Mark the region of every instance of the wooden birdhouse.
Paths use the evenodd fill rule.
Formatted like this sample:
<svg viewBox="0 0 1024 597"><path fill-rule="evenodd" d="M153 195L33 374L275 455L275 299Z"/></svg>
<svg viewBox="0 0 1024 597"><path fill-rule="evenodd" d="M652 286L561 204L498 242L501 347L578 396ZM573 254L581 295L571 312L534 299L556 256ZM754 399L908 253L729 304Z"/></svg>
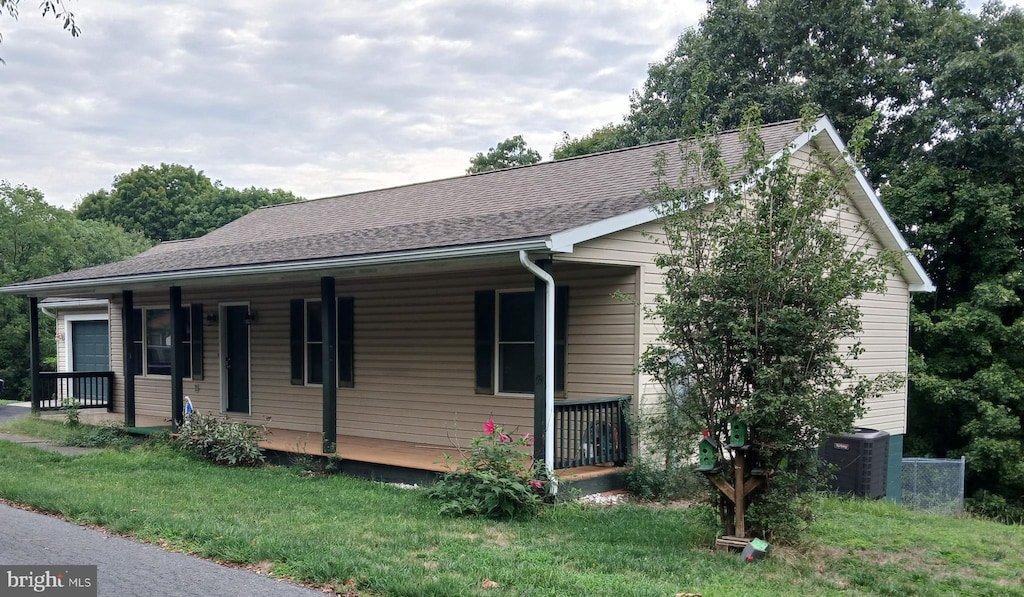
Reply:
<svg viewBox="0 0 1024 597"><path fill-rule="evenodd" d="M698 471L711 471L718 468L718 444L706 434L700 441L698 445Z"/></svg>
<svg viewBox="0 0 1024 597"><path fill-rule="evenodd" d="M733 448L738 448L746 446L749 442L748 429L746 422L737 415L733 415L729 420L728 424L729 432L729 446Z"/></svg>

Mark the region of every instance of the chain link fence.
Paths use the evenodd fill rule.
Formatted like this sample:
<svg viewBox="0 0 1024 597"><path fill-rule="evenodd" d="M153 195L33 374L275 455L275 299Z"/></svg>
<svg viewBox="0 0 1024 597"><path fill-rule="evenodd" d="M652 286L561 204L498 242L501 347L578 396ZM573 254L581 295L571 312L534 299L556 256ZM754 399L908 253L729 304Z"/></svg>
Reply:
<svg viewBox="0 0 1024 597"><path fill-rule="evenodd" d="M965 458L957 459L913 458L902 458L902 503L910 509L927 511L935 514L960 515L964 508Z"/></svg>

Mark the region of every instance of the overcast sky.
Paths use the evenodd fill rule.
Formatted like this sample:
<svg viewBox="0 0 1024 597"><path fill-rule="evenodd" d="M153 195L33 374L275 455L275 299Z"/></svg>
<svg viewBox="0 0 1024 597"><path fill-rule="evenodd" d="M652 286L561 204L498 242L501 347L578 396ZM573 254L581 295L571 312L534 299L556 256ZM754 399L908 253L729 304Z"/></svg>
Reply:
<svg viewBox="0 0 1024 597"><path fill-rule="evenodd" d="M624 116L630 92L643 84L648 63L663 59L683 30L696 24L705 8L704 0L453 2L436 1L295 3L260 0L93 0L69 3L83 34L74 40L51 18L40 18L35 0L22 0L20 20L0 19L0 56L8 63L0 69L0 179L41 189L50 203L69 207L86 193L110 186L114 176L144 164L175 163L191 165L229 186L282 188L310 198L459 175L474 154L518 133L547 159L563 130L577 136Z"/></svg>
<svg viewBox="0 0 1024 597"><path fill-rule="evenodd" d="M51 18L40 18L36 0L22 0L20 21L1 17L0 70L0 179L41 189L50 203L69 207L87 193L111 186L113 177L144 164L175 163L191 165L229 186L281 188L311 198L460 175L473 155L519 133L547 159L564 130L578 137L608 122L619 122L628 109L629 92L643 84L648 64L663 59L681 32L695 25L706 8L704 0L443 1L439 0L296 2L264 0L67 0L83 33L74 40Z"/></svg>

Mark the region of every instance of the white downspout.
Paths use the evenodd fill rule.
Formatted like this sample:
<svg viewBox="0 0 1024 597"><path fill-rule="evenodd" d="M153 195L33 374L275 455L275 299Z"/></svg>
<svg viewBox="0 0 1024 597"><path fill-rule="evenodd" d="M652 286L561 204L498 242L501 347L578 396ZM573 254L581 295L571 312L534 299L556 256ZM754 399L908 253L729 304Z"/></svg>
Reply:
<svg viewBox="0 0 1024 597"><path fill-rule="evenodd" d="M528 259L527 255L525 250L519 250L520 263L538 278L544 281L545 285L545 431L545 443L544 447L545 461L545 466L551 477L551 494L557 494L558 488L557 479L554 475L554 376L555 312L555 285L553 277Z"/></svg>

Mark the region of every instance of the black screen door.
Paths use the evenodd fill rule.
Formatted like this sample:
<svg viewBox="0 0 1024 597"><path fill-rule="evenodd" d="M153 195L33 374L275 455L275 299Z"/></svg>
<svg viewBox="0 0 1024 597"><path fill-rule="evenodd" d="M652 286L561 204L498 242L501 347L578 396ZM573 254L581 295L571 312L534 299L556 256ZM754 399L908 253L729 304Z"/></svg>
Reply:
<svg viewBox="0 0 1024 597"><path fill-rule="evenodd" d="M247 322L249 307L244 305L224 307L225 356L222 364L227 398L227 411L249 414L250 410L249 340L249 326Z"/></svg>

